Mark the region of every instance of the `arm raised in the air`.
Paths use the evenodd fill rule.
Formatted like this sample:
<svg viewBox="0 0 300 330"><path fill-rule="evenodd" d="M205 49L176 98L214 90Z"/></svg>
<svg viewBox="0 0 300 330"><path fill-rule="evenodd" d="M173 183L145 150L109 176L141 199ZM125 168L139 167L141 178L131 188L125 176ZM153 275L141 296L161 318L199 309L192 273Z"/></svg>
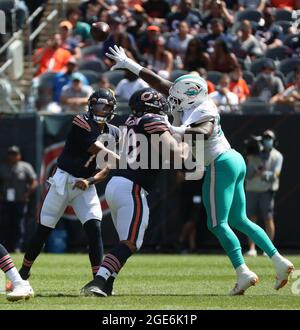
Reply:
<svg viewBox="0 0 300 330"><path fill-rule="evenodd" d="M162 78L158 75L152 71L148 69L143 67L137 63L133 60L127 57L123 48L116 45L113 47L115 48L109 47L110 53L106 53L106 56L115 61L117 63L110 69L114 70L119 69L126 69L132 72L141 78L145 81L152 87L158 91L166 95L169 95L169 90L173 83L167 80Z"/></svg>

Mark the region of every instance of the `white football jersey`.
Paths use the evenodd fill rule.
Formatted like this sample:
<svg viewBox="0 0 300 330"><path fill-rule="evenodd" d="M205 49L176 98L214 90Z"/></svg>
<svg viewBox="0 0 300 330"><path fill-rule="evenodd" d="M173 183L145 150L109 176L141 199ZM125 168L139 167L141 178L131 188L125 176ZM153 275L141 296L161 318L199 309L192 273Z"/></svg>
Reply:
<svg viewBox="0 0 300 330"><path fill-rule="evenodd" d="M194 124L198 124L212 120L214 120L214 124L213 131L210 137L206 140L204 140L204 165L207 166L217 158L221 154L231 149L231 147L224 134L221 128L220 121L220 116L217 108L213 101L209 98L201 104L195 109L188 110L183 112L181 119L183 125L188 126Z"/></svg>

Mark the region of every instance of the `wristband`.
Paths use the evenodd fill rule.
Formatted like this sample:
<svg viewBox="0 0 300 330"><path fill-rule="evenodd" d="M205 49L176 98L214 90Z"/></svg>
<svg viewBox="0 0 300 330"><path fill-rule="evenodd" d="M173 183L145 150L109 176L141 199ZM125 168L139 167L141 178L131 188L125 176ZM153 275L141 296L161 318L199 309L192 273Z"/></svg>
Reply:
<svg viewBox="0 0 300 330"><path fill-rule="evenodd" d="M128 70L129 70L136 75L139 76L140 71L144 68L144 67L140 65L134 61L130 59L128 59L125 63L126 66Z"/></svg>
<svg viewBox="0 0 300 330"><path fill-rule="evenodd" d="M94 177L89 178L87 179L89 186L95 184L96 181Z"/></svg>

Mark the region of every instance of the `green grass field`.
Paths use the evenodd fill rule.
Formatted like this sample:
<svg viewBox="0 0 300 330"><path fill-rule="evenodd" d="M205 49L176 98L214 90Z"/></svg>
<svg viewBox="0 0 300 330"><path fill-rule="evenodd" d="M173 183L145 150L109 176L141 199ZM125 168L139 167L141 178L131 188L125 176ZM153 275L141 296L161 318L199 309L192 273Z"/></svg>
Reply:
<svg viewBox="0 0 300 330"><path fill-rule="evenodd" d="M80 297L79 292L81 287L91 278L88 259L87 255L56 255L42 254L34 266L30 280L35 292L36 297L31 300L12 303L7 302L4 295L0 295L0 309L40 309L59 309L63 310L72 309L93 309L113 310L144 309L148 310L155 309L171 310L182 309L300 309L300 295L292 295L291 286L296 279L292 279L288 285L277 293L273 288L274 276L271 262L266 257L248 258L247 262L250 268L258 274L260 278L258 285L249 289L245 296L231 297L226 295L235 282L235 274L225 256L189 255L136 255L130 259L120 274L114 289L116 295L108 298ZM290 260L294 262L296 269L300 269L300 256L291 256ZM23 255L13 255L16 264L20 265Z"/></svg>

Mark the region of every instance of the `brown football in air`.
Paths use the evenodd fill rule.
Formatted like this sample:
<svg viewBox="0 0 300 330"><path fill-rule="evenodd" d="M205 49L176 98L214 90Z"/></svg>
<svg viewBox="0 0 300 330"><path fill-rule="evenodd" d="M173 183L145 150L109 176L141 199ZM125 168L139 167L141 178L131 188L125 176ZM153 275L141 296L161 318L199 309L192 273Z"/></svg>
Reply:
<svg viewBox="0 0 300 330"><path fill-rule="evenodd" d="M91 29L91 34L94 40L97 41L105 41L109 35L110 33L110 28L108 24L104 22L96 22L92 24Z"/></svg>

